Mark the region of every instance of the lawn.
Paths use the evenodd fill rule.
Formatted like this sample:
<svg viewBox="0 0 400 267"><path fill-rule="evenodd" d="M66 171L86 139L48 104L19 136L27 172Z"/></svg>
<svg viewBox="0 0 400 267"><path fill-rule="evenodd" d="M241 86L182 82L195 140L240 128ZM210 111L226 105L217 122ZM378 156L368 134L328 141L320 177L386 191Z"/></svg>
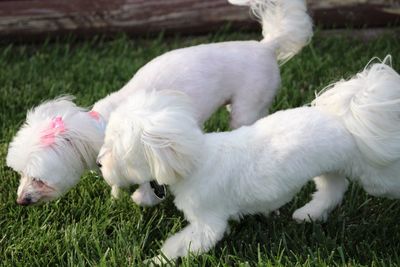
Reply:
<svg viewBox="0 0 400 267"><path fill-rule="evenodd" d="M35 207L20 207L15 202L19 176L5 165L8 144L25 118L26 110L48 99L64 94L74 94L79 105L90 106L97 100L122 87L142 65L158 55L175 48L218 41L259 38L258 34L241 34L223 31L213 35L197 37L164 37L137 39L122 36L112 41L96 38L81 42L71 39L57 42L29 45L0 44L0 141L0 266L61 266L90 265L112 266L139 265L144 259L154 256L164 240L171 234L181 229L186 224L183 215L174 208L172 197L155 208L140 208L131 202L127 191L119 201L111 200L108 187L98 175L87 173L75 188L58 201ZM201 256L186 258L180 262L185 266L291 266L295 265L316 266L349 265L353 266L370 265L379 266L400 265L400 201L371 197L355 184L351 184L341 207L335 209L326 223L298 224L291 219L292 212L310 199L314 187L311 182L289 203L280 209L280 214L266 218L262 216L247 216L240 222L231 222L231 232L210 252ZM308 104L313 99L314 93L330 83L342 77L348 77L361 70L373 56L383 57L390 52L393 56L393 66L400 71L400 37L388 35L371 41L366 41L317 33L311 44L281 68L283 84L270 112ZM205 131L227 131L227 113L221 110L205 124Z"/></svg>

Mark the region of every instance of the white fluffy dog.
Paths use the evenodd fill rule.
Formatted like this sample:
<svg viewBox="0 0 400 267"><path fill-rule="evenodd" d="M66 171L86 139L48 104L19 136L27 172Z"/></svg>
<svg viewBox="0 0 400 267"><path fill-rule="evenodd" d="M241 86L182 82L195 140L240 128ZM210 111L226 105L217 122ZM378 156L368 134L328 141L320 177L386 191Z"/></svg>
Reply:
<svg viewBox="0 0 400 267"><path fill-rule="evenodd" d="M68 97L47 102L28 112L26 121L10 145L6 164L22 174L18 193L18 203L24 205L47 201L61 196L76 184L85 169L95 168L95 157L102 143L105 125L111 112L130 95L137 91L161 90L171 88L175 88L187 94L193 100L193 107L196 111L196 122L202 124L220 105L231 104L231 127L235 128L252 123L265 115L280 83L279 69L277 61L285 61L300 51L312 36L312 22L306 11L304 0L234 0L232 4L249 4L262 23L264 39L260 41L235 41L196 46L172 51L154 59L139 70L133 78L119 91L101 100L94 105L92 113L74 105ZM142 205L150 205L158 202L149 185L145 183L131 196L135 202ZM115 184L111 194L117 198L119 189Z"/></svg>
<svg viewBox="0 0 400 267"><path fill-rule="evenodd" d="M165 241L161 251L169 259L184 256L189 252L201 253L209 250L223 237L229 219L256 213L268 214L286 203L312 178L318 176L326 184L318 187L320 191L303 212L297 212L297 219L306 219L308 214L317 220L340 202L346 187L345 175L356 178L369 194L400 198L400 76L384 62L370 66L348 81L340 81L330 87L316 98L311 107L302 107L278 112L258 121L253 126L244 126L231 132L203 134L198 125L195 112L188 98L174 91L163 91L137 94L115 110L106 129L105 140L98 159L104 165L101 169L105 179L121 186L146 183L154 179L159 183L168 185L175 197L174 204L182 211L190 224L181 231ZM154 261L159 262L162 258L158 256Z"/></svg>

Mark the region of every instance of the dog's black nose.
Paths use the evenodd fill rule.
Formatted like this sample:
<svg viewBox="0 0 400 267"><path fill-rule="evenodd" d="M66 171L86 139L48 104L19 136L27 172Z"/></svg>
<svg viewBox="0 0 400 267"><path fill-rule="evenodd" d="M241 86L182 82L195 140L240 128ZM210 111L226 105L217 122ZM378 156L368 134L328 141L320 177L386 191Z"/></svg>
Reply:
<svg viewBox="0 0 400 267"><path fill-rule="evenodd" d="M96 165L100 168L102 167L102 164L98 161L96 161Z"/></svg>
<svg viewBox="0 0 400 267"><path fill-rule="evenodd" d="M24 197L26 198L19 199L17 200L17 204L24 206L30 205L32 202L32 201L31 197Z"/></svg>

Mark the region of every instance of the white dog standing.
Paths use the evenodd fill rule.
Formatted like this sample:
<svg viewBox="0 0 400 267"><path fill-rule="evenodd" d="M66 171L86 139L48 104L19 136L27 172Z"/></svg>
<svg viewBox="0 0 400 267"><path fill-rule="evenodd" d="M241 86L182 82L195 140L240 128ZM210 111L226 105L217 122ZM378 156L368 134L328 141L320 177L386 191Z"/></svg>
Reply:
<svg viewBox="0 0 400 267"><path fill-rule="evenodd" d="M61 196L77 183L85 169L95 168L95 160L104 136L104 127L112 111L129 96L138 91L160 90L175 88L187 94L193 100L193 106L197 113L196 121L201 125L220 105L231 104L231 127L236 128L243 125L247 125L266 115L267 109L274 97L280 83L279 69L277 61L285 61L300 51L303 46L307 44L312 35L312 22L306 11L304 0L262 0L242 1L232 0L232 4L249 4L262 23L264 39L260 41L235 41L196 46L172 51L154 59L139 70L133 78L119 91L96 103L91 112L73 105L70 98L62 98L47 102L28 112L26 121L10 144L6 164L21 174L17 203L27 205L51 200ZM156 204L158 200L148 184L144 184L131 196L135 202L142 205ZM113 185L112 195L117 197L119 189Z"/></svg>
<svg viewBox="0 0 400 267"><path fill-rule="evenodd" d="M105 140L98 159L102 164L102 172L105 179L121 186L146 183L155 178L158 183L168 185L175 197L174 204L182 211L190 224L181 231L165 241L161 251L169 259L187 255L189 251L199 253L208 251L223 237L229 219L248 214L261 213L266 214L277 209L292 199L305 183L314 177L322 175L325 179L334 181L335 185L327 196L330 200L327 204L317 205L309 212L317 218L323 215L340 202L346 187L345 176L355 177L369 194L400 198L400 76L384 62L370 66L348 81L340 81L330 87L316 98L311 106L292 109L278 112L258 121L253 126L244 126L231 132L203 134L197 123L196 116L188 97L174 91L165 91L141 93L134 96L115 110L106 129ZM154 259L159 264L161 255Z"/></svg>

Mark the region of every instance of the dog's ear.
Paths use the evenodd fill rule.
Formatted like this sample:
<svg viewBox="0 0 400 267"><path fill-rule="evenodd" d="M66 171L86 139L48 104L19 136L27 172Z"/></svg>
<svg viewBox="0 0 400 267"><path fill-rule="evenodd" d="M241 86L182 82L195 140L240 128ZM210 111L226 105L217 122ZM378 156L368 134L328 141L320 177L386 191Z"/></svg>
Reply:
<svg viewBox="0 0 400 267"><path fill-rule="evenodd" d="M175 183L181 179L187 177L193 171L196 166L201 145L202 137L202 133L194 120L182 114L172 114L165 112L157 120L153 121L143 128L142 136L141 140L143 145L145 154L152 174L159 184L165 184L169 185Z"/></svg>

